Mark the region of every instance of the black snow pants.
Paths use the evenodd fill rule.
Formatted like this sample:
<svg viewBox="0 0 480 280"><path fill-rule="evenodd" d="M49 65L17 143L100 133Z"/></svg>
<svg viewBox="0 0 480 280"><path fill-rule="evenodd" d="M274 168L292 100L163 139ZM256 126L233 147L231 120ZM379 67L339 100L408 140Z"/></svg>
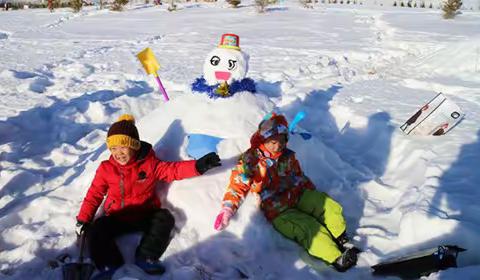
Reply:
<svg viewBox="0 0 480 280"><path fill-rule="evenodd" d="M175 223L173 215L166 209L157 209L149 212L142 218L127 222L118 215L103 216L94 221L88 231L88 245L91 258L98 269L102 269L106 267L118 267L123 265L124 261L122 255L115 242L115 238L125 234L136 232L144 232L139 245L136 250L136 255L141 256L159 258L165 251L170 241L170 235Z"/></svg>

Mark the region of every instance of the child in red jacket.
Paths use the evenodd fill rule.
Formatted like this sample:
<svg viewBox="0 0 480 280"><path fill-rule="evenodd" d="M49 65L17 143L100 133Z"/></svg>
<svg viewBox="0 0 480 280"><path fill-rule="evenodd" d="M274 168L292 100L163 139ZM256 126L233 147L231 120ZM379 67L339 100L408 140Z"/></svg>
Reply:
<svg viewBox="0 0 480 280"><path fill-rule="evenodd" d="M144 234L136 251L135 264L150 274L160 274L164 272L164 268L159 259L168 246L171 232L174 226L174 216L166 209L162 209L155 188L157 181L169 182L200 175L212 168L220 165L220 159L216 153L210 153L197 160L173 162L164 162L157 158L150 144L140 140L133 116L129 115L123 115L109 128L106 142L111 154L109 159L102 162L98 168L94 179L83 201L77 220L76 231L79 236L87 227L88 245L91 257L100 272L91 279L109 279L118 267L122 266L124 262L121 254L115 243L115 238L124 234L140 231ZM96 212L105 197L104 208L105 215L93 221Z"/></svg>

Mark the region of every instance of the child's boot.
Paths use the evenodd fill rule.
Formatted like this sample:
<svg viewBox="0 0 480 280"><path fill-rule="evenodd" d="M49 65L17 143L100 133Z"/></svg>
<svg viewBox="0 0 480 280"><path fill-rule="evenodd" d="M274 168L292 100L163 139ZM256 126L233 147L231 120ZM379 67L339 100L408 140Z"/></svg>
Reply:
<svg viewBox="0 0 480 280"><path fill-rule="evenodd" d="M135 264L147 273L150 274L162 274L165 272L165 268L161 261L160 262L159 258L147 256L137 255L135 260Z"/></svg>
<svg viewBox="0 0 480 280"><path fill-rule="evenodd" d="M341 250L341 251L345 251L345 250L354 248L354 245L350 242L350 238L349 237L346 233L347 232L343 232L336 240L336 242Z"/></svg>
<svg viewBox="0 0 480 280"><path fill-rule="evenodd" d="M341 256L338 257L332 265L334 266L336 270L340 272L344 272L350 268L356 265L357 261L357 254L360 252L358 248L352 247L354 248L349 248L344 251Z"/></svg>
<svg viewBox="0 0 480 280"><path fill-rule="evenodd" d="M99 270L90 280L111 280L118 267L114 267L110 268L111 267L106 267L104 268Z"/></svg>

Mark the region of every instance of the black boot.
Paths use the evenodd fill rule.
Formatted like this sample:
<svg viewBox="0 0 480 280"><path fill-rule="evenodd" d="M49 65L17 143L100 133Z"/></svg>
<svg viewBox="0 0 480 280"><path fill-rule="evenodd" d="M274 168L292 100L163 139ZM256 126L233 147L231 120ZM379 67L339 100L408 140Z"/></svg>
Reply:
<svg viewBox="0 0 480 280"><path fill-rule="evenodd" d="M336 242L341 251L344 252L345 250L354 248L354 245L350 242L350 238L349 237L346 233L346 231L336 238Z"/></svg>
<svg viewBox="0 0 480 280"><path fill-rule="evenodd" d="M101 269L89 280L111 280L113 276L118 268L119 267L114 267L110 268L106 267L106 268Z"/></svg>
<svg viewBox="0 0 480 280"><path fill-rule="evenodd" d="M165 272L165 268L161 261L160 261L158 257L151 257L147 256L137 255L135 260L135 264L147 273L149 274L153 274L158 275L162 274Z"/></svg>
<svg viewBox="0 0 480 280"><path fill-rule="evenodd" d="M338 257L332 265L334 266L336 270L340 272L344 272L350 268L356 265L357 261L357 255L360 251L360 250L354 247L352 248L348 248L343 252L341 256Z"/></svg>
<svg viewBox="0 0 480 280"><path fill-rule="evenodd" d="M343 245L345 243L349 242L349 238L345 230L341 235L336 238L336 240L339 245Z"/></svg>

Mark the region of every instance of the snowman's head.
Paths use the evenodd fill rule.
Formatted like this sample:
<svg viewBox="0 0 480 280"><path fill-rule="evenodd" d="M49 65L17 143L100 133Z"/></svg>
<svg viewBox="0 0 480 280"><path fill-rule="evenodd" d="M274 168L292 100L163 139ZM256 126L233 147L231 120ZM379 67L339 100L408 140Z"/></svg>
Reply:
<svg viewBox="0 0 480 280"><path fill-rule="evenodd" d="M248 56L239 50L219 47L209 53L204 63L204 77L208 85L213 85L221 83L225 81L230 84L235 80L241 80L245 77L248 70Z"/></svg>

